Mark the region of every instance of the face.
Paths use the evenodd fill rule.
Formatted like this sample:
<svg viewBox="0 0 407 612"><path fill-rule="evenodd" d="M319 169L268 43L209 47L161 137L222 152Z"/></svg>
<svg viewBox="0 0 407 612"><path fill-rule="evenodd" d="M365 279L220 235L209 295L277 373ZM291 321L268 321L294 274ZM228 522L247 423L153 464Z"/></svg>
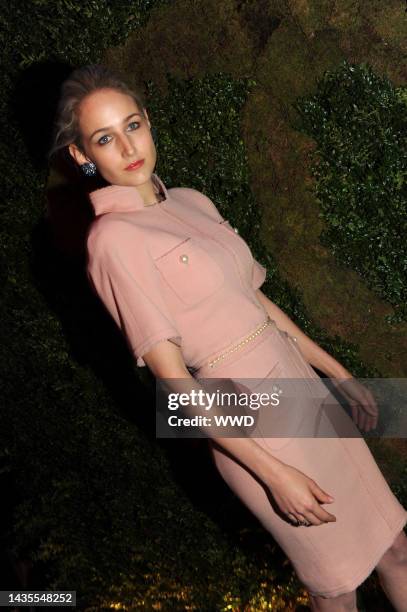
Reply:
<svg viewBox="0 0 407 612"><path fill-rule="evenodd" d="M78 119L85 156L75 144L69 145L69 151L79 165L91 161L96 164L98 171L107 182L113 185L129 185L138 187L142 195L147 198L154 193L151 178L156 162L156 151L150 130L151 125L145 110L145 117L132 97L112 89L100 89L87 96L80 105L78 113ZM140 160L145 160L139 168L127 169L130 164Z"/></svg>

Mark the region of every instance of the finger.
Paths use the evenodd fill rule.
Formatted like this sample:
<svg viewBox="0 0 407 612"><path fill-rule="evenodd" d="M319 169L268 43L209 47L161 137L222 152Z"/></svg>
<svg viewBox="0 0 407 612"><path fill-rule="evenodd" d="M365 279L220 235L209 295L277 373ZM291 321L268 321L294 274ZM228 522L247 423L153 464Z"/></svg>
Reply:
<svg viewBox="0 0 407 612"><path fill-rule="evenodd" d="M377 416L379 411L379 409L377 405L374 401L369 401L365 403L365 408L368 413L373 416Z"/></svg>
<svg viewBox="0 0 407 612"><path fill-rule="evenodd" d="M355 424L358 426L358 412L356 404L355 405L352 401L350 404L350 405L352 413L352 418Z"/></svg>
<svg viewBox="0 0 407 612"><path fill-rule="evenodd" d="M366 409L368 411L369 417L369 421L371 424L371 428L374 429L377 427L378 420L379 416L379 411L377 406L374 401L373 405L371 404L370 403Z"/></svg>
<svg viewBox="0 0 407 612"><path fill-rule="evenodd" d="M379 409L375 399L373 395L369 389L365 389L364 397L363 397L361 402L363 405L366 411L367 412L372 415L378 415Z"/></svg>
<svg viewBox="0 0 407 612"><path fill-rule="evenodd" d="M309 483L309 487L315 499L319 504L319 502L326 503L332 503L334 500L333 496L329 494L325 491L314 481L310 481Z"/></svg>
<svg viewBox="0 0 407 612"><path fill-rule="evenodd" d="M309 510L303 510L296 514L304 515L308 521L312 522L312 524L317 525L330 522L336 522L336 517L332 514L328 512L318 504Z"/></svg>
<svg viewBox="0 0 407 612"><path fill-rule="evenodd" d="M297 522L302 520L300 515L298 513L294 512L289 512L288 514L287 512L287 517L289 520L293 525L297 525Z"/></svg>
<svg viewBox="0 0 407 612"><path fill-rule="evenodd" d="M312 483L310 487L312 493L314 494L315 500L318 504L310 510L314 515L316 515L318 519L325 521L336 521L336 517L330 513L321 506L318 493L318 489L320 490L317 484L313 486ZM322 503L326 503L322 498ZM334 501L333 497L330 501Z"/></svg>
<svg viewBox="0 0 407 612"><path fill-rule="evenodd" d="M374 415L370 415L370 421L372 425L372 428L375 428L377 424L378 419L378 415L376 414Z"/></svg>
<svg viewBox="0 0 407 612"><path fill-rule="evenodd" d="M378 414L378 408L375 402L370 400L369 398L368 398L361 402L360 403L360 404L367 415L371 416L377 416Z"/></svg>
<svg viewBox="0 0 407 612"><path fill-rule="evenodd" d="M364 431L366 430L367 422L367 416L363 409L364 408L360 406L358 407L359 415L360 428L363 432Z"/></svg>
<svg viewBox="0 0 407 612"><path fill-rule="evenodd" d="M301 520L305 520L313 525L319 525L324 524L325 521L320 520L319 518L315 516L312 512L304 510L301 514Z"/></svg>
<svg viewBox="0 0 407 612"><path fill-rule="evenodd" d="M373 417L368 415L366 419L366 432L368 432L372 429L373 425Z"/></svg>
<svg viewBox="0 0 407 612"><path fill-rule="evenodd" d="M319 505L317 505L312 511L314 515L317 519L322 521L325 522L336 522L336 516L327 511Z"/></svg>
<svg viewBox="0 0 407 612"><path fill-rule="evenodd" d="M290 514L295 517L295 522L297 521L302 522L305 520L309 522L314 525L318 525L323 524L323 521L322 521L315 516L312 512L308 512L304 511L302 513L298 512L294 512Z"/></svg>
<svg viewBox="0 0 407 612"><path fill-rule="evenodd" d="M374 417L374 428L376 429L378 425L379 419L379 415L376 415L378 416Z"/></svg>
<svg viewBox="0 0 407 612"><path fill-rule="evenodd" d="M374 427L374 425L376 417L372 407L371 406L365 407L367 406L363 406L363 409L365 414L365 418L366 430L369 430L368 431Z"/></svg>
<svg viewBox="0 0 407 612"><path fill-rule="evenodd" d="M369 431L375 428L376 426L376 419L377 417L372 415L372 416L369 417Z"/></svg>
<svg viewBox="0 0 407 612"><path fill-rule="evenodd" d="M354 420L358 428L360 429L361 426L360 413L358 405L356 403L352 402L352 404L353 410L355 414L355 418Z"/></svg>
<svg viewBox="0 0 407 612"><path fill-rule="evenodd" d="M370 415L365 412L364 414L365 424L365 431L369 431L371 427L372 421L372 416Z"/></svg>
<svg viewBox="0 0 407 612"><path fill-rule="evenodd" d="M373 407L377 414L379 411L379 409L375 398L370 390L367 390L367 397L369 405Z"/></svg>
<svg viewBox="0 0 407 612"><path fill-rule="evenodd" d="M363 410L360 405L360 404L357 405L358 415L358 420L360 429L364 429L365 423L365 414Z"/></svg>
<svg viewBox="0 0 407 612"><path fill-rule="evenodd" d="M357 406L358 416L358 420L359 428L362 430L364 430L365 426L365 414L363 410L360 405Z"/></svg>

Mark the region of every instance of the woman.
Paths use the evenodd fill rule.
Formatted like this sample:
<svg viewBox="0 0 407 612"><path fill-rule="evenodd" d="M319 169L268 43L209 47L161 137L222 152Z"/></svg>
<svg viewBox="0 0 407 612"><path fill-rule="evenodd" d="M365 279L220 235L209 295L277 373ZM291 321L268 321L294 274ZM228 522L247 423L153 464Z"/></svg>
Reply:
<svg viewBox="0 0 407 612"><path fill-rule="evenodd" d="M141 97L104 66L96 65L76 69L62 87L51 156L64 149L87 175L100 177L103 185L89 194L95 215L87 240L88 263L87 272L93 286L124 335L139 367L147 365L159 379L207 380L214 377L230 380L255 379L255 386L272 378L320 380L311 364L332 378L350 380L353 375L308 337L284 313L260 291L267 270L254 259L246 243L220 214L211 200L196 190L185 188L168 189L154 172L156 151L151 132L151 124ZM208 438L213 458L223 478L286 552L298 576L309 592L313 610L356 610L356 589L376 567L384 590L397 610L407 610L407 547L403 527L407 520L407 513L390 490L364 440L359 437L213 437ZM367 431L377 425L377 414L372 396L354 380L353 415L359 426Z"/></svg>

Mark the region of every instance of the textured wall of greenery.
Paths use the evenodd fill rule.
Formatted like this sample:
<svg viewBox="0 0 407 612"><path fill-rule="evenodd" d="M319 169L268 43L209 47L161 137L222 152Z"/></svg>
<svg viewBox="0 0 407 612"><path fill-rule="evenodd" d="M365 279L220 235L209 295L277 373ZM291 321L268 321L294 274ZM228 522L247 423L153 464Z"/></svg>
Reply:
<svg viewBox="0 0 407 612"><path fill-rule="evenodd" d="M388 79L379 77L367 66L353 66L346 63L339 69L326 73L319 83L315 94L296 103L302 120L299 126L316 141L316 160L313 166L313 175L316 180L316 193L321 205L321 215L328 227L321 235L321 243L331 248L340 262L357 270L370 286L397 308L394 320L401 320L407 316L407 246L405 238L407 234L407 92L405 87L395 87Z"/></svg>
<svg viewBox="0 0 407 612"><path fill-rule="evenodd" d="M50 588L75 588L85 603L114 599L144 608L156 603L183 610L186 604L213 609L250 602L258 610L271 599L283 609L304 595L280 551L207 468L201 448L185 445L158 444L154 439L154 387L148 372L137 372L121 337L89 288L84 275L82 254L71 246L61 251L45 220L47 171L44 155L57 92L55 86L72 66L104 60L144 86L158 136L158 173L168 186L191 186L205 192L248 241L255 255L269 270L264 289L308 333L357 375L371 375L378 370L361 359L357 346L316 326L297 291L284 281L272 252L259 239L262 218L251 186L255 177L259 195L271 194L275 213L283 201L287 220L294 214L291 202L304 207L304 143L290 121L298 119L293 105L299 96L314 93L322 105L317 79L325 69L336 69L343 56L355 62L368 58L378 70L393 66L391 79L400 85L399 57L403 39L397 3L388 2L385 20L380 3L318 2L216 2L136 2L23 0L4 4L0 23L3 45L0 154L2 190L0 241L2 304L0 356L4 381L0 445L3 485L14 483L2 542L18 555L32 556L46 571ZM399 304L397 256L386 262L373 258L360 272L395 305ZM333 178L330 186L316 173L321 207L328 221L334 214L321 206L326 197L333 206L339 187ZM378 124L363 115L371 102L360 109L369 144L377 127L389 130L385 113ZM396 155L388 135L389 186L396 193ZM74 209L67 186L67 207L61 198L60 211ZM323 158L323 133L313 134ZM329 233L330 249L339 248L338 237ZM380 182L371 182L371 191L379 199ZM383 226L387 237L393 225L393 215ZM394 281L386 281L381 271L387 266ZM396 480L405 467L388 471ZM405 488L396 485L397 494L405 500ZM269 134L263 131L269 117L272 124ZM336 217L346 226L345 211ZM332 138L336 128L329 122L328 131ZM369 238L373 228L364 218ZM351 263L356 269L360 261L354 255ZM175 460L179 479L171 471ZM206 496L208 482L215 492ZM74 232L79 228L68 214ZM399 204L392 203L396 217ZM348 187L353 195L354 178Z"/></svg>

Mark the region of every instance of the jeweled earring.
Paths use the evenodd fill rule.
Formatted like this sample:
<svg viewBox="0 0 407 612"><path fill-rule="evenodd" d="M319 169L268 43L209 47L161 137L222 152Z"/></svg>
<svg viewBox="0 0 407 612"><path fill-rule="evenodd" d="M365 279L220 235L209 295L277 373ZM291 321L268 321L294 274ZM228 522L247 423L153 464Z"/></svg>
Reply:
<svg viewBox="0 0 407 612"><path fill-rule="evenodd" d="M87 162L83 164L80 167L83 173L87 176L95 176L97 172L97 170L96 165L92 162Z"/></svg>

